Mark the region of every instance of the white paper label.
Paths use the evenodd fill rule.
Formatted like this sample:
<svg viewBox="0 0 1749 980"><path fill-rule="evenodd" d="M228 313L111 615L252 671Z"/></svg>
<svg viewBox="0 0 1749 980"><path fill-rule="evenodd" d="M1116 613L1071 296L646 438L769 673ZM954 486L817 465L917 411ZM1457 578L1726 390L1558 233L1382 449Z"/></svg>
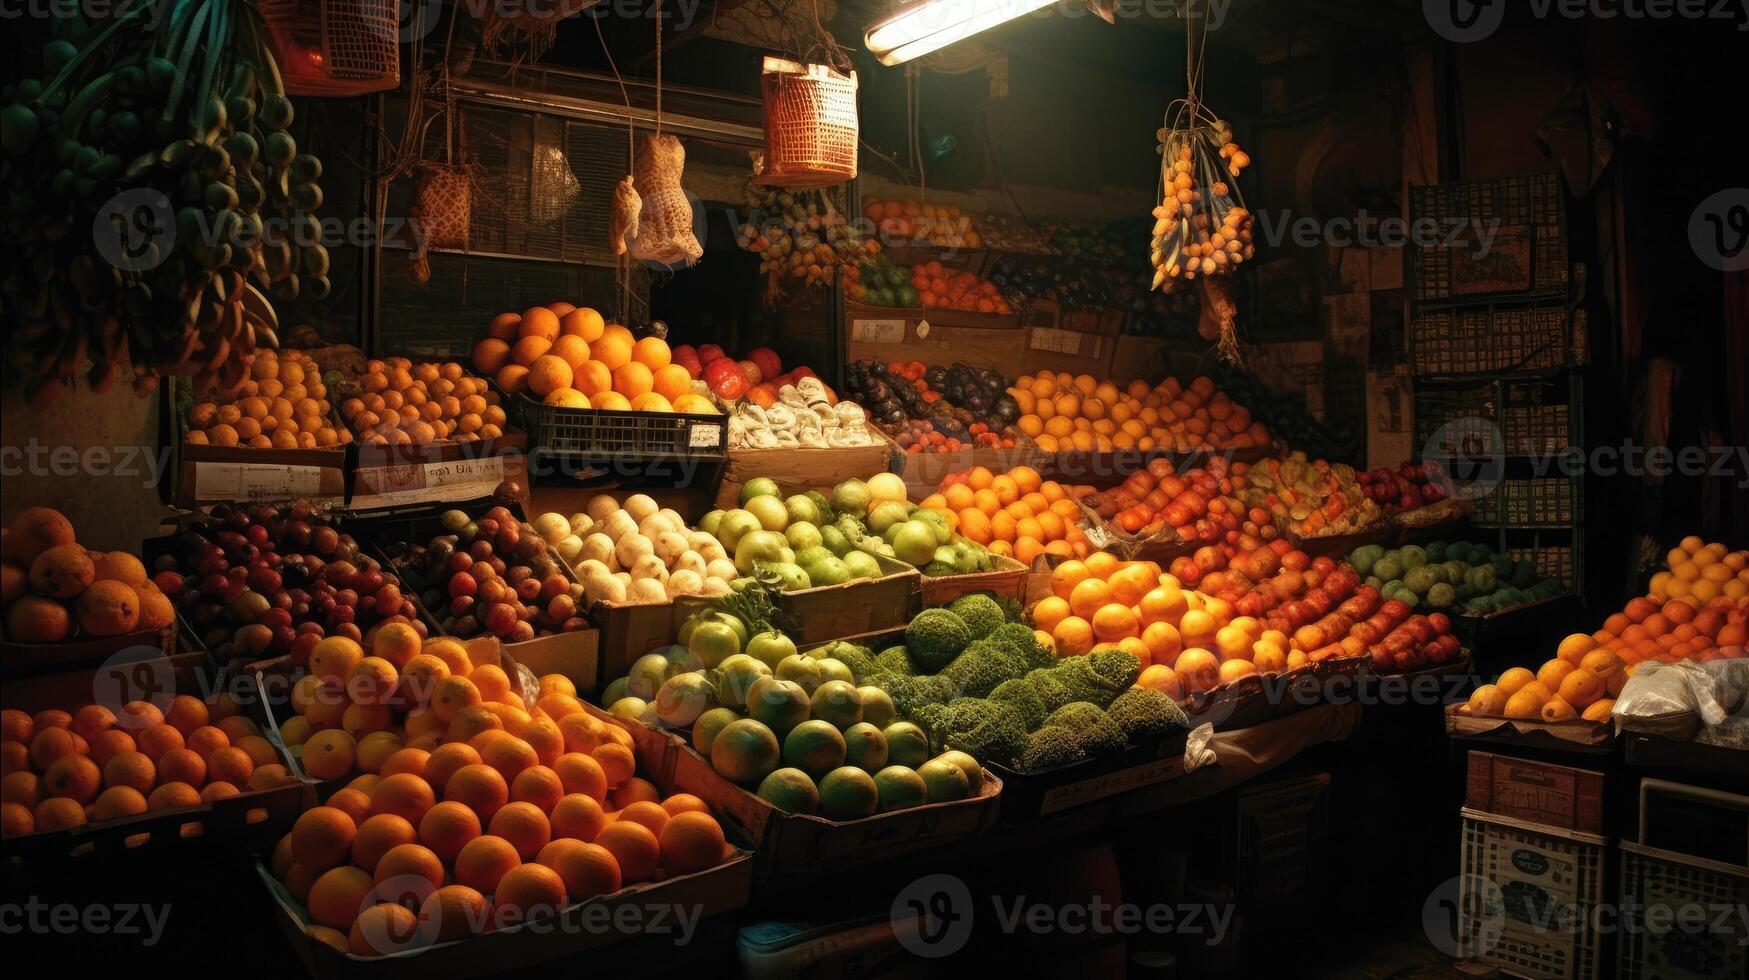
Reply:
<svg viewBox="0 0 1749 980"><path fill-rule="evenodd" d="M697 424L692 427L689 434L689 443L691 448L716 448L721 445L722 437L722 428L720 424Z"/></svg>
<svg viewBox="0 0 1749 980"><path fill-rule="evenodd" d="M1079 356L1083 355L1082 346L1084 337L1088 335L1074 331L1051 328L1034 328L1031 332L1030 345L1032 349L1048 352ZM1099 338L1094 338L1094 351L1084 356L1097 356Z"/></svg>
<svg viewBox="0 0 1749 980"><path fill-rule="evenodd" d="M321 493L324 467L304 465L285 465L199 461L195 463L194 496L200 500L264 501L314 497Z"/></svg>
<svg viewBox="0 0 1749 980"><path fill-rule="evenodd" d="M902 343L905 339L905 319L857 319L852 321L852 335L854 340L870 343Z"/></svg>
<svg viewBox="0 0 1749 980"><path fill-rule="evenodd" d="M504 478L506 461L500 455L479 458L416 464L391 465L363 468L358 471L354 505L363 508L380 508L438 501L466 500L491 495Z"/></svg>

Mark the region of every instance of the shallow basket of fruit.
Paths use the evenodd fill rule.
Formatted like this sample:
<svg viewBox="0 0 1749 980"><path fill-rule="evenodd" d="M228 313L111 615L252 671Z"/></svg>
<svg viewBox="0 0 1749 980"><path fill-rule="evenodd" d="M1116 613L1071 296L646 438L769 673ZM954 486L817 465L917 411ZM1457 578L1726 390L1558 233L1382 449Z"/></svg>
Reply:
<svg viewBox="0 0 1749 980"><path fill-rule="evenodd" d="M1454 703L1445 706L1445 731L1448 736L1487 743L1507 743L1522 747L1607 755L1613 745L1615 736L1613 723L1609 721L1592 721L1580 716L1551 723L1538 717L1522 718L1472 712L1468 703Z"/></svg>
<svg viewBox="0 0 1749 980"><path fill-rule="evenodd" d="M170 855L189 847L259 845L283 833L314 800L313 787L292 771L282 749L264 734L265 716L243 713L244 700L228 690L197 698L212 689L201 678L205 655L194 653L170 657L117 658L98 667L7 681L4 702L4 735L9 752L1 855L9 868L46 867L55 862L157 852Z"/></svg>
<svg viewBox="0 0 1749 980"><path fill-rule="evenodd" d="M558 715L536 715L558 741L542 738L550 759L523 738L502 730L439 744L419 768L355 782L306 813L256 869L277 908L279 924L313 977L485 976L533 967L577 952L680 929L675 910L705 918L742 908L751 896L753 856L701 798L674 784L671 746L638 742L631 727L591 712L567 693L581 679L560 668L534 678L523 666L562 667L564 661L538 656L522 666L506 655L498 668L532 699L534 682ZM427 778L432 767L453 747L455 763L440 794Z"/></svg>
<svg viewBox="0 0 1749 980"><path fill-rule="evenodd" d="M675 412L610 410L571 408L545 404L518 393L512 401L526 429L533 452L587 458L613 459L724 458L727 448L727 428L721 413L680 414Z"/></svg>

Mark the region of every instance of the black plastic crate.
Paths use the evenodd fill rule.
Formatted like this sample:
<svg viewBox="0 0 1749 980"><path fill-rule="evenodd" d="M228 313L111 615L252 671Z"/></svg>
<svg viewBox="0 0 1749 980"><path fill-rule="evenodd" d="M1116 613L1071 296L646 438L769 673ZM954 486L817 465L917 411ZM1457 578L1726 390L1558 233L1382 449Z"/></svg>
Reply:
<svg viewBox="0 0 1749 980"><path fill-rule="evenodd" d="M1447 310L1421 311L1409 322L1410 353L1415 374L1426 376L1489 374L1550 370L1585 361L1585 345L1577 340L1583 333L1576 319L1570 323L1566 307L1560 301L1538 305L1456 311Z"/></svg>
<svg viewBox="0 0 1749 980"><path fill-rule="evenodd" d="M1410 187L1410 220L1430 219L1439 223L1438 242L1413 248L1413 300L1418 303L1443 303L1490 295L1563 294L1568 290L1568 259L1565 235L1564 193L1557 174L1549 173L1488 180ZM1475 230L1489 228L1493 236L1486 254L1481 254ZM1448 233L1458 237L1447 242Z"/></svg>
<svg viewBox="0 0 1749 980"><path fill-rule="evenodd" d="M645 459L680 458L721 458L726 455L727 419L721 415L705 415L567 408L541 404L520 393L513 397L516 408L528 436L531 452L585 458Z"/></svg>

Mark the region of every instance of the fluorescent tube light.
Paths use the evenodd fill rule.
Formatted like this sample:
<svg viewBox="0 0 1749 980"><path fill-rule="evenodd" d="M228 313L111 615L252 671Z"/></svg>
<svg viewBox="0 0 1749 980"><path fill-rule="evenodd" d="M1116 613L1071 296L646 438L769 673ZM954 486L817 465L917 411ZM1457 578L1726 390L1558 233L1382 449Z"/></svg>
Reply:
<svg viewBox="0 0 1749 980"><path fill-rule="evenodd" d="M865 34L865 44L884 65L895 65L903 63L1032 12L1054 4L1057 0L920 0L873 24Z"/></svg>

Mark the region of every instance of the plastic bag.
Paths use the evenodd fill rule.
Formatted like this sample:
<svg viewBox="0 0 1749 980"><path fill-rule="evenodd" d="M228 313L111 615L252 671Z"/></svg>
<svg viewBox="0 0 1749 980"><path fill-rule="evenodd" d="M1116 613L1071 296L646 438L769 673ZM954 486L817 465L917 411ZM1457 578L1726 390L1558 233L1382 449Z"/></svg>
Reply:
<svg viewBox="0 0 1749 980"><path fill-rule="evenodd" d="M1725 660L1703 663L1684 661L1673 664L1647 663L1641 666L1624 686L1611 712L1619 730L1652 734L1678 740L1690 740L1701 728L1725 725L1728 719L1742 710L1749 693L1749 660Z"/></svg>

